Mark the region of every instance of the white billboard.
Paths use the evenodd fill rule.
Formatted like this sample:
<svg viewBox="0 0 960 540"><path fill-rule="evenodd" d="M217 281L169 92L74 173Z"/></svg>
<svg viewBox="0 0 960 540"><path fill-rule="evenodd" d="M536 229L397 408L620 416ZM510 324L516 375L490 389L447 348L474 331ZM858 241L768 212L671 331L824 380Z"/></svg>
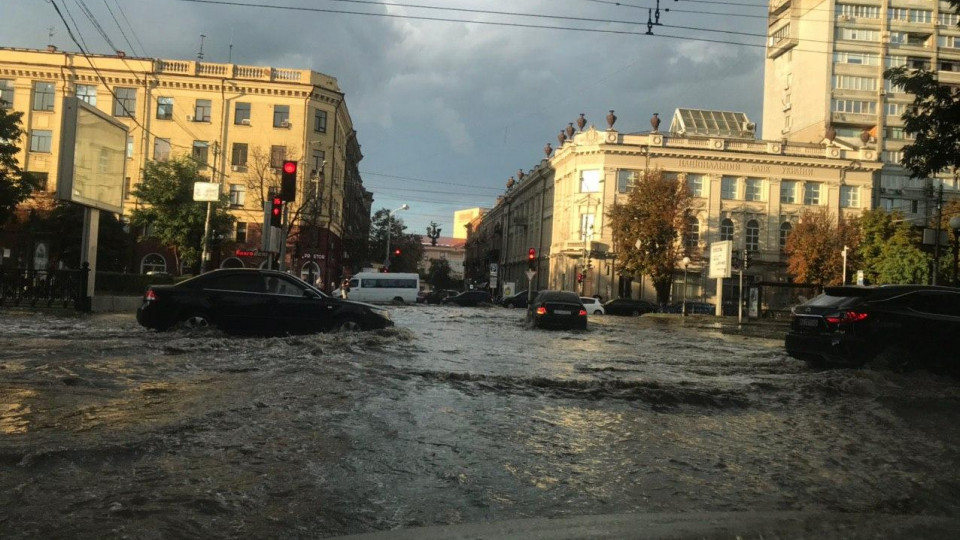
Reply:
<svg viewBox="0 0 960 540"><path fill-rule="evenodd" d="M220 194L220 183L204 182L194 182L193 200L196 202L215 202L219 200Z"/></svg>
<svg viewBox="0 0 960 540"><path fill-rule="evenodd" d="M714 242L710 244L710 251L709 278L727 278L731 277L732 241L722 241L718 242Z"/></svg>
<svg viewBox="0 0 960 540"><path fill-rule="evenodd" d="M75 97L67 97L63 100L60 153L57 183L57 198L89 207L122 214L123 192L126 160L127 126Z"/></svg>

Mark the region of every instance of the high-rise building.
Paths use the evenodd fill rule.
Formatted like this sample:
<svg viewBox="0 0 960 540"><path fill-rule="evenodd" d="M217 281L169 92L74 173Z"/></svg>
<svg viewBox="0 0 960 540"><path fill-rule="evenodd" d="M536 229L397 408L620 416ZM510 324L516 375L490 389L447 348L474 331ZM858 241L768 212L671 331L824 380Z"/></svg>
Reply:
<svg viewBox="0 0 960 540"><path fill-rule="evenodd" d="M265 259L259 252L264 203L279 186L282 161L294 160L300 163L297 191L291 214L294 233L288 239L287 265L300 275L322 277L325 285L340 278L346 267L362 261L350 261L367 237L372 194L364 189L357 166L362 157L345 96L334 77L309 70L190 61L75 54L50 47L47 51L0 48L0 106L22 112L25 135L18 158L22 169L40 175L46 194L56 192L62 99L74 95L128 126L124 214L139 205L134 192L147 162L184 154L200 164L208 180L221 184L221 192L229 197L230 211L236 219L233 252L221 254L214 263L223 266L259 266ZM180 272L163 252L141 254L137 270Z"/></svg>
<svg viewBox="0 0 960 540"><path fill-rule="evenodd" d="M935 190L942 184L947 195L960 194L951 175L932 179L911 179L909 172L900 165L903 147L911 142L904 132L901 116L913 98L883 78L884 69L899 66L937 71L940 82L960 85L960 31L957 12L946 2L935 0L771 0L769 4L768 37L766 51L763 138L767 140L785 139L796 142L818 143L827 140L846 148L873 147L878 151L884 166L877 181L873 202L877 207L901 211L913 218L927 218L934 207Z"/></svg>

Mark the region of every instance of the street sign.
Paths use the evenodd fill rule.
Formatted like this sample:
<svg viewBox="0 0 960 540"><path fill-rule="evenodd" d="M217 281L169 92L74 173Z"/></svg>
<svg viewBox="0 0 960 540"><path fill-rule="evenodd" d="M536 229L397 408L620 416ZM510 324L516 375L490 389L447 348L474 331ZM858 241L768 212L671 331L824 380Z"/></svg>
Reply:
<svg viewBox="0 0 960 540"><path fill-rule="evenodd" d="M731 276L732 241L721 241L719 242L714 242L710 244L710 251L709 278L730 278Z"/></svg>
<svg viewBox="0 0 960 540"><path fill-rule="evenodd" d="M503 285L503 296L505 297L512 296L514 293L516 284L513 282L507 282L505 281Z"/></svg>
<svg viewBox="0 0 960 540"><path fill-rule="evenodd" d="M536 271L532 270L528 270L527 272L526 270L526 276L528 279L528 281L532 281L532 280L536 274Z"/></svg>
<svg viewBox="0 0 960 540"><path fill-rule="evenodd" d="M193 200L199 202L215 202L219 200L220 192L220 183L202 182L194 182Z"/></svg>
<svg viewBox="0 0 960 540"><path fill-rule="evenodd" d="M491 275L497 274L498 270L498 264L496 263L490 263L489 267L489 271Z"/></svg>
<svg viewBox="0 0 960 540"><path fill-rule="evenodd" d="M862 270L858 270L856 274L856 282L858 286L863 286L864 284L864 271Z"/></svg>

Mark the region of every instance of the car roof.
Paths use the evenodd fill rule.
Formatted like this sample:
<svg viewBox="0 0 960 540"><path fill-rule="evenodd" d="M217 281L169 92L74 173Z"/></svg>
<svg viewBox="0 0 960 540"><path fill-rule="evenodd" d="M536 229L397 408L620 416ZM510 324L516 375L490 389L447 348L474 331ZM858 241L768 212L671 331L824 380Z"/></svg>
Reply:
<svg viewBox="0 0 960 540"><path fill-rule="evenodd" d="M957 289L950 287L909 284L907 285L854 286L842 286L826 287L823 292L829 296L840 297L862 297L872 300L881 300L891 298L912 292L923 291L930 291L955 293L960 293Z"/></svg>

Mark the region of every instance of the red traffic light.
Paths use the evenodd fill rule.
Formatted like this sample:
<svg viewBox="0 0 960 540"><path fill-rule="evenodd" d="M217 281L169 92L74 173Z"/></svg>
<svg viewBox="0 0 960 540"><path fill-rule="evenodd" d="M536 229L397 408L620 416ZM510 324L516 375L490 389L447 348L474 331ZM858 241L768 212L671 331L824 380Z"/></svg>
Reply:
<svg viewBox="0 0 960 540"><path fill-rule="evenodd" d="M399 249L395 249L394 252L394 254L398 256L401 255L401 250Z"/></svg>
<svg viewBox="0 0 960 540"><path fill-rule="evenodd" d="M532 260L536 258L536 249L531 247L528 251L528 260Z"/></svg>
<svg viewBox="0 0 960 540"><path fill-rule="evenodd" d="M297 171L297 162L293 161L285 161L283 164L283 172L289 174L295 174Z"/></svg>

